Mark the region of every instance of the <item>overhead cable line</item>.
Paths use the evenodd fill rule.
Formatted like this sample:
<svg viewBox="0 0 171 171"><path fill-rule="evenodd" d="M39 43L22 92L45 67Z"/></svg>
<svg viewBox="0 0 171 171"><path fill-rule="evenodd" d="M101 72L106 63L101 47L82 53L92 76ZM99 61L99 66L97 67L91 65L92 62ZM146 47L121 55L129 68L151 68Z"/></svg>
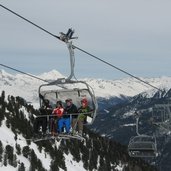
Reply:
<svg viewBox="0 0 171 171"><path fill-rule="evenodd" d="M59 37L53 34L45 29L41 27L29 20L15 12L10 9L6 7L1 4L0 5L1 7L12 13L22 19L33 25L38 28L52 36L59 39Z"/></svg>
<svg viewBox="0 0 171 171"><path fill-rule="evenodd" d="M38 77L27 73L20 70L14 68L0 63L0 65L4 67L12 70L23 74L36 79L49 83L47 80L42 79Z"/></svg>
<svg viewBox="0 0 171 171"><path fill-rule="evenodd" d="M138 77L137 77L122 69L104 60L86 51L76 46L73 47L75 48L92 57L110 66L128 75L140 81L140 82L144 82L143 83L148 85L160 91L163 91L158 88L143 80Z"/></svg>
<svg viewBox="0 0 171 171"><path fill-rule="evenodd" d="M154 89L158 89L157 90L162 92L162 90L155 86L154 86L147 82L143 80L138 77L137 77L122 69L118 67L117 67L110 63L90 53L74 45L72 45L74 49L75 48L88 55L108 65L108 66L112 66L111 67L116 69L123 73L132 77L145 84L154 88ZM6 7L1 4L0 5L1 7L12 13L17 16L33 25L41 30L54 37L62 41L64 40L60 39L60 37L55 35L43 28L34 23L22 16L18 14L10 9Z"/></svg>

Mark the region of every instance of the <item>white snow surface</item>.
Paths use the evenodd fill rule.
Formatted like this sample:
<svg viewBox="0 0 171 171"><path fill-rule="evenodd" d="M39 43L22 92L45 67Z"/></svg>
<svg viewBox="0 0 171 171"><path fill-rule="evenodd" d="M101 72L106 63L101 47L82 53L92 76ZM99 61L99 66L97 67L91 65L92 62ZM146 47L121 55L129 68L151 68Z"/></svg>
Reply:
<svg viewBox="0 0 171 171"><path fill-rule="evenodd" d="M16 153L16 151L15 147L16 143L20 145L21 149L25 146L27 146L27 145L26 141L22 135L18 135L18 139L16 142L14 138L15 136L15 135L11 130L10 128L6 127L5 122L5 120L4 120L1 127L0 128L0 139L3 144L3 148L4 147L7 145L9 145L13 147L14 149L14 154L16 154L17 156L17 159L21 163L22 161L27 169L25 170L27 171L30 166L30 164L29 160L21 155L17 155ZM45 156L45 152L43 149L41 154L40 152L39 152L36 144L32 142L30 146L29 144L30 149L33 149L37 156L42 162L43 165L45 169L50 170L50 164L51 160L50 156L46 153L46 159ZM0 167L0 171L8 170L12 171L16 171L18 169L13 167L12 167L9 165Z"/></svg>

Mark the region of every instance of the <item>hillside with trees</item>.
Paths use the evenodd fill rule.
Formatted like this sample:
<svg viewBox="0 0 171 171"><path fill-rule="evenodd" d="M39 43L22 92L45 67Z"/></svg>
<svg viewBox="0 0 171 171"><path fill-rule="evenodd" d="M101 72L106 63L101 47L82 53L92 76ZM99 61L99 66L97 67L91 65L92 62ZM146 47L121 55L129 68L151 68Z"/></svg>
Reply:
<svg viewBox="0 0 171 171"><path fill-rule="evenodd" d="M34 134L33 129L33 125L35 118L35 116L39 114L39 111L29 104L21 97L5 96L5 92L3 91L0 97L0 165L4 168L9 168L9 170L28 171L26 170L33 171L35 170L44 171L48 170L53 171L57 171L61 169L65 171L73 169L70 168L75 168L75 170L104 171L158 171L152 166L151 166L144 161L140 159L134 159L129 157L127 153L127 147L122 145L117 142L101 136L91 131L87 128L84 129L84 135L85 141L83 142L76 140L72 139L68 140L58 140L54 139L43 141L35 142L35 143L31 140Z"/></svg>

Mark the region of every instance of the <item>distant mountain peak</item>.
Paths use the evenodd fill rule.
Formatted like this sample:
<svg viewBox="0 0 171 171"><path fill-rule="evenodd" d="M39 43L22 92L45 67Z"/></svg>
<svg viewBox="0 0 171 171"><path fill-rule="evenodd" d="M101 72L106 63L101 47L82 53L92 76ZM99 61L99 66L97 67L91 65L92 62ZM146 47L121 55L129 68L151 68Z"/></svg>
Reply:
<svg viewBox="0 0 171 171"><path fill-rule="evenodd" d="M12 75L8 73L3 69L0 69L0 77L12 77Z"/></svg>
<svg viewBox="0 0 171 171"><path fill-rule="evenodd" d="M55 80L59 78L63 78L66 77L61 74L61 73L54 69L55 70L52 70L48 72L42 73L44 74L39 75L39 77L47 80Z"/></svg>

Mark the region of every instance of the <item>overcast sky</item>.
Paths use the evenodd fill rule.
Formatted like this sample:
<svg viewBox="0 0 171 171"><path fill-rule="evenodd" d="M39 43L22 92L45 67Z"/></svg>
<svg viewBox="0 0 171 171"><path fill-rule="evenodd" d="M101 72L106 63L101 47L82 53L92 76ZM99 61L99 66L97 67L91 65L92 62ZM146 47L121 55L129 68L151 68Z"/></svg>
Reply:
<svg viewBox="0 0 171 171"><path fill-rule="evenodd" d="M71 27L75 29L75 34L79 39L73 41L75 45L107 61L110 63L139 77L150 77L171 76L170 70L171 58L171 1L169 0L74 0L70 1L64 0L8 0L0 0L0 3L23 16L54 34L59 35L59 32L66 32ZM70 72L69 63L69 55L65 44L54 38L0 7L0 63L2 63L33 74L38 74L55 69L67 76ZM75 73L76 77L81 78L89 77L93 78L114 79L120 79L128 76L76 50L75 51L76 62Z"/></svg>

